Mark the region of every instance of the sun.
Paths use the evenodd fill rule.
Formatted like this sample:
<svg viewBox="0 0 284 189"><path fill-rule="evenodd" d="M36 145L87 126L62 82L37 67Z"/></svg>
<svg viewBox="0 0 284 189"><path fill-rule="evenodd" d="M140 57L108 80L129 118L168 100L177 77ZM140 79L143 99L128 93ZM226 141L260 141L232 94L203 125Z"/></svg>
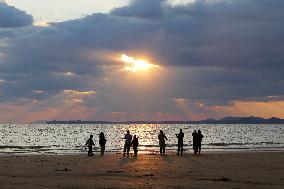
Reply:
<svg viewBox="0 0 284 189"><path fill-rule="evenodd" d="M152 64L146 61L147 60L138 59L129 56L125 54L122 54L120 58L125 64L125 70L131 72L144 71L148 70L152 68L156 68L160 66L153 64Z"/></svg>

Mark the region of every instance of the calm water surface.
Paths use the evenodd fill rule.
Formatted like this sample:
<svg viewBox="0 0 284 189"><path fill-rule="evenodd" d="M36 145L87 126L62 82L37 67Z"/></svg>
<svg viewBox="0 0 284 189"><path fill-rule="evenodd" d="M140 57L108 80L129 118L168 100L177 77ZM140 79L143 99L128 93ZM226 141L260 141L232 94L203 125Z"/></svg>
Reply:
<svg viewBox="0 0 284 189"><path fill-rule="evenodd" d="M121 152L123 147L124 142L123 137L128 128L132 134L139 136L140 147L139 152L158 152L158 136L159 130L163 130L168 138L166 150L172 151L176 150L177 139L175 136L179 131L180 127L184 131L185 135L184 141L186 150L192 152L192 139L191 134L194 129L200 129L204 135L203 146L203 151L236 151L259 150L275 150L284 151L284 125L216 125L210 124L200 125L148 124L133 124L129 125L119 124L105 124L83 125L58 125L36 124L0 124L0 154L63 154L86 153L86 148L84 145L90 134L94 134L94 140L96 144L95 151L99 151L98 136L99 132L104 132L107 138L106 151L111 152Z"/></svg>

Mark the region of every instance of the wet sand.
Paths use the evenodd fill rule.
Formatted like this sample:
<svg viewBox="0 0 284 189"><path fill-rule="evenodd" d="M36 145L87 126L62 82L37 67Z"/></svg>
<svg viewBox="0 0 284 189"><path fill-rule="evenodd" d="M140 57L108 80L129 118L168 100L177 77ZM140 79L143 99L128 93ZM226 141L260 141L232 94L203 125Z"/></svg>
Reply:
<svg viewBox="0 0 284 189"><path fill-rule="evenodd" d="M159 188L163 189L170 188L230 188L234 189L243 188L284 188L284 152L235 152L233 153L205 153L200 156L195 156L191 154L186 154L182 157L170 154L163 157L158 155L140 155L136 158L132 156L123 158L121 154L108 154L102 157L97 155L93 157L88 157L84 155L52 156L20 156L0 157L0 189L44 189L48 188L65 189L120 188Z"/></svg>

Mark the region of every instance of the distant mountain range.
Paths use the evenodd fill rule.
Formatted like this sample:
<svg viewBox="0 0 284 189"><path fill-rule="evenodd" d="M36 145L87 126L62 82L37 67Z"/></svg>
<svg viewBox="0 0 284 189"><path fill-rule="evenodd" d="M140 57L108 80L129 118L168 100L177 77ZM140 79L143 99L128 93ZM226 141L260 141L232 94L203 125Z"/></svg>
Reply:
<svg viewBox="0 0 284 189"><path fill-rule="evenodd" d="M45 123L50 124L284 124L284 119L282 119L274 117L267 119L258 117L254 117L253 116L249 117L226 117L219 119L209 119L197 121L125 121L121 122L117 121L118 122L112 121L84 121L80 120L72 121L60 121L56 120L50 121L45 122Z"/></svg>

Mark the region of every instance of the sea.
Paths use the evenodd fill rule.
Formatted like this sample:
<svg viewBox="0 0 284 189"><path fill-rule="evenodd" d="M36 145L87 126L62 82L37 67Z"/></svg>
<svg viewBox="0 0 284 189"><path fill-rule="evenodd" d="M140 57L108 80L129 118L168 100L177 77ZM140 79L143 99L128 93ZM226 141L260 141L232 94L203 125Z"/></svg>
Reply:
<svg viewBox="0 0 284 189"><path fill-rule="evenodd" d="M48 155L83 154L88 152L85 144L90 135L94 135L94 139L95 145L94 150L98 155L100 150L99 143L99 133L104 132L107 140L106 149L106 153L120 153L123 151L124 141L123 137L129 129L130 133L139 137L139 153L158 153L159 149L158 142L158 134L162 129L168 139L166 142L166 152L174 152L177 148L177 140L176 135L182 128L185 135L184 142L185 153L192 153L192 132L195 130L201 130L204 137L202 143L202 151L209 152L223 152L246 151L284 151L284 125L242 124L185 124L68 124L0 124L0 155Z"/></svg>

